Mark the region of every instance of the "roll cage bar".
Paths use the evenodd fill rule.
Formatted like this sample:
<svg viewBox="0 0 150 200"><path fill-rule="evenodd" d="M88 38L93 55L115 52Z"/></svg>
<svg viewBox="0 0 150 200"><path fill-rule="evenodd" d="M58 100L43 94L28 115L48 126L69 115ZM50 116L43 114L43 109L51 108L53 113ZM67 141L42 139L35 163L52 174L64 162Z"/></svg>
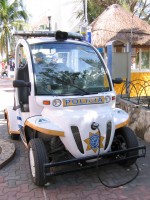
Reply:
<svg viewBox="0 0 150 200"><path fill-rule="evenodd" d="M29 32L18 31L20 32L16 32L12 35L17 36L21 36L26 38L27 40L27 38L36 37L55 37L56 40L65 40L69 39L82 41L83 39L83 38L82 34L78 33L69 32L55 31L43 31L45 32L39 31L27 31Z"/></svg>

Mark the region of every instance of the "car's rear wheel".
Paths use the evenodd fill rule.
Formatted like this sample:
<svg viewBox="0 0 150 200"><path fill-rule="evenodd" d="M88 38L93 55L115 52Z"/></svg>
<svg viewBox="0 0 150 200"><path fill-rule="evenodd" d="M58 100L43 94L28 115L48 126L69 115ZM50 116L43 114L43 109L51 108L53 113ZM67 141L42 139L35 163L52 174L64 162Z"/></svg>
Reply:
<svg viewBox="0 0 150 200"><path fill-rule="evenodd" d="M124 150L129 148L138 147L138 141L136 136L134 132L128 127L123 127L116 130L114 138L111 149L114 151ZM127 157L138 155L138 150L135 150L130 152L118 155L117 155L116 159L119 158L129 158ZM135 163L137 158L135 158L131 159L122 161L119 162L120 165L129 166Z"/></svg>
<svg viewBox="0 0 150 200"><path fill-rule="evenodd" d="M44 169L43 165L48 162L48 158L45 146L42 140L38 138L34 139L31 139L29 143L29 161L31 173L32 179L35 184L39 186L43 186L46 182L44 174Z"/></svg>

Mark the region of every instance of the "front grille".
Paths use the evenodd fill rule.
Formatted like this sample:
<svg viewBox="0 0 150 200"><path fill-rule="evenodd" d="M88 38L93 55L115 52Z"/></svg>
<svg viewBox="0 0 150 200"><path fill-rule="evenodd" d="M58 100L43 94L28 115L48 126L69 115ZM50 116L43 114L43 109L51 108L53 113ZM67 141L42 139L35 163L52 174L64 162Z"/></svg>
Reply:
<svg viewBox="0 0 150 200"><path fill-rule="evenodd" d="M109 121L106 126L106 138L105 149L108 147L110 139L112 127L112 125L111 121Z"/></svg>
<svg viewBox="0 0 150 200"><path fill-rule="evenodd" d="M81 139L79 130L77 126L71 126L71 128L75 141L78 148L81 153L84 153L84 151Z"/></svg>

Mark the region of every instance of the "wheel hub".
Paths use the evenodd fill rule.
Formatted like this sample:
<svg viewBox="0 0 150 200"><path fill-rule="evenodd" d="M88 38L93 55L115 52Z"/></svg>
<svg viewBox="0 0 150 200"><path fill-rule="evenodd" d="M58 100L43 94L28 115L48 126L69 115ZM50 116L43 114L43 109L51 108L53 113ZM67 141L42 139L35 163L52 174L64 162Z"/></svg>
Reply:
<svg viewBox="0 0 150 200"><path fill-rule="evenodd" d="M30 147L29 154L30 165L32 176L35 177L35 163L33 153L32 147L31 149Z"/></svg>

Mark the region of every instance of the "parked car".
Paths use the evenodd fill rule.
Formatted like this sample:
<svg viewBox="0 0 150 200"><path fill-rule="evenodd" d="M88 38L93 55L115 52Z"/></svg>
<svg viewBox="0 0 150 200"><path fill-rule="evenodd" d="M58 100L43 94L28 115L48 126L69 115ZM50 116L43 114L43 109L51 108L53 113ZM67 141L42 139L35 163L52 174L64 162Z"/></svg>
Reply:
<svg viewBox="0 0 150 200"><path fill-rule="evenodd" d="M104 161L106 165L112 162L117 162L122 165L129 166L135 163L137 158L145 155L145 147L139 146L137 138L134 132L127 126L129 121L129 115L124 111L115 107L116 103L116 94L113 87L113 83L121 83L120 79L112 80L104 61L97 49L87 42L82 40L82 35L58 31L56 32L24 32L16 33L15 35L23 38L18 40L16 47L16 54L15 79L13 83L15 90L14 106L5 108L5 114L8 124L8 132L13 140L20 137L25 145L28 149L31 174L33 181L36 185L41 186L48 182L51 176L79 170L99 165ZM75 169L66 167L74 163ZM50 62L55 54L55 62Z"/></svg>

